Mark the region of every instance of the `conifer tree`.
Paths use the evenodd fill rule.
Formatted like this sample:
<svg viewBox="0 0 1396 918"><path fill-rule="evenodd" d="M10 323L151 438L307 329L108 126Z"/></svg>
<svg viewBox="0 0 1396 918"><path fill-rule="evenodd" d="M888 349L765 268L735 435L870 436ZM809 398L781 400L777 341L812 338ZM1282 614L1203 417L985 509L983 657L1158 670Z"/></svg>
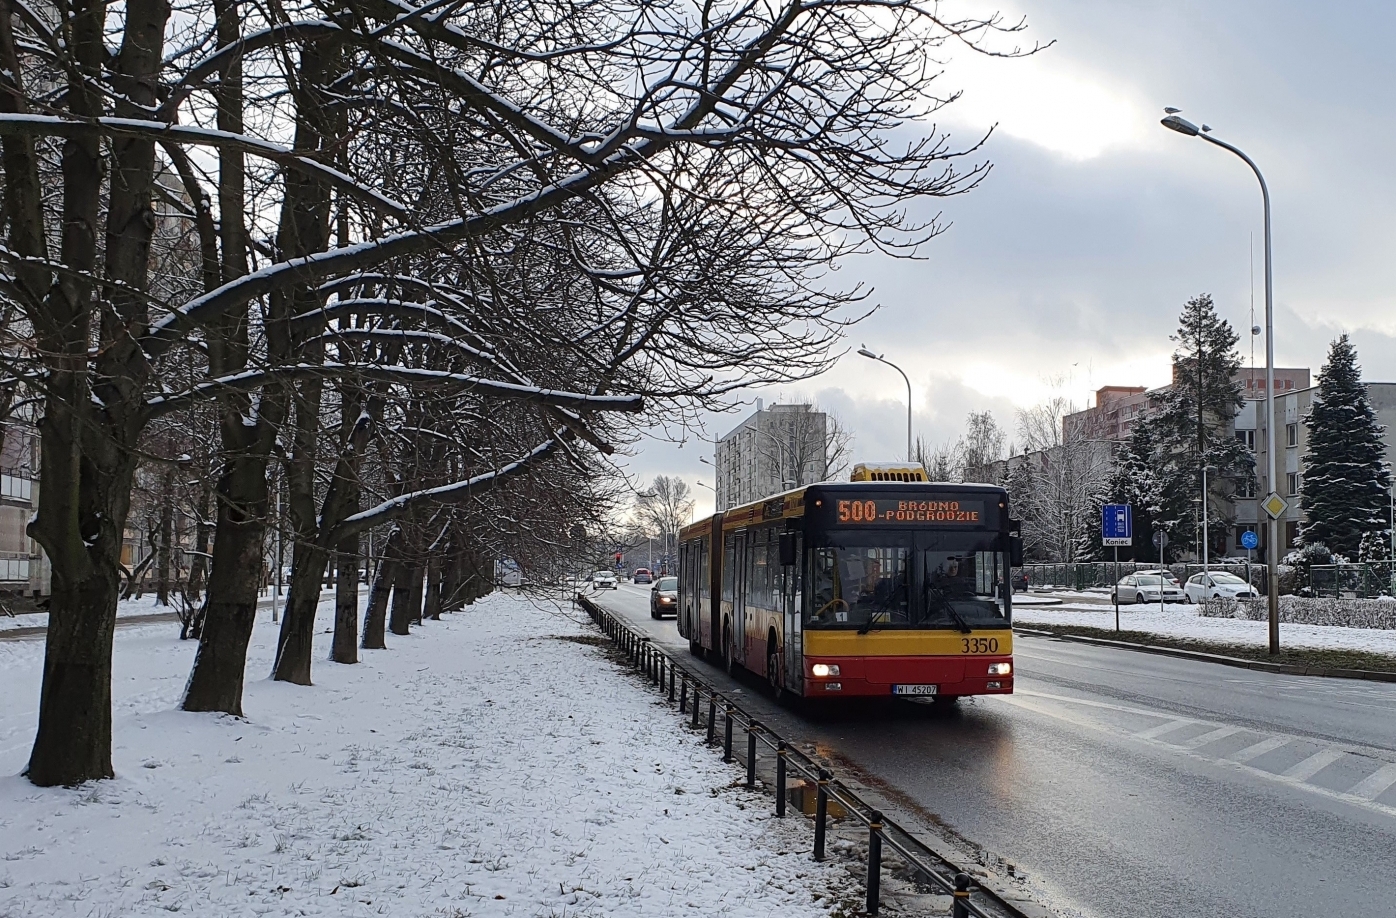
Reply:
<svg viewBox="0 0 1396 918"><path fill-rule="evenodd" d="M1307 519L1301 528L1301 540L1305 545L1324 544L1334 553L1356 560L1364 540L1385 543L1389 535L1390 469L1384 458L1383 426L1378 423L1361 379L1356 351L1345 334L1332 342L1311 409L1304 418L1309 430L1300 503Z"/></svg>
<svg viewBox="0 0 1396 918"><path fill-rule="evenodd" d="M1162 519L1164 483L1157 470L1163 464L1154 424L1146 418L1135 425L1129 439L1116 451L1108 478L1090 503L1091 524L1086 530L1088 540L1085 555L1100 560L1108 560L1114 557L1114 552L1103 547L1099 524L1103 506L1107 504L1129 504L1132 508L1134 538L1132 546L1120 549L1120 560L1145 561L1158 560L1158 553L1151 542L1156 522Z"/></svg>
<svg viewBox="0 0 1396 918"><path fill-rule="evenodd" d="M1178 345L1173 357L1173 384L1153 398L1154 412L1149 419L1155 439L1155 475L1161 490L1160 523L1168 532L1173 544L1191 544L1200 522L1200 501L1203 466L1210 466L1207 476L1209 522L1214 543L1224 545L1225 531L1232 521L1227 510L1238 485L1254 478L1254 457L1234 435L1232 424L1244 401L1237 375L1242 363L1236 348L1239 338L1228 322L1217 315L1210 294L1201 294L1189 300L1179 318L1179 329L1171 338Z"/></svg>

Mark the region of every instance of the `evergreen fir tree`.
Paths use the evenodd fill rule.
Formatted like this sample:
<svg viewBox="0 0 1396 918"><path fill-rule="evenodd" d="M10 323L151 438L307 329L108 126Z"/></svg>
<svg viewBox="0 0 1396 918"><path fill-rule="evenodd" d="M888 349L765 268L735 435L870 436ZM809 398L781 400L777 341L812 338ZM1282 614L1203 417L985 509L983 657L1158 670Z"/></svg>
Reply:
<svg viewBox="0 0 1396 918"><path fill-rule="evenodd" d="M1310 411L1304 418L1308 426L1308 443L1305 459L1306 470L1301 489L1301 505L1308 520L1301 526L1301 540L1306 544L1323 543L1336 554L1356 560L1366 535L1378 534L1384 543L1389 537L1390 468L1384 460L1383 426L1379 425L1361 380L1356 351L1344 334L1332 343ZM1369 537L1369 546L1378 540Z"/></svg>
<svg viewBox="0 0 1396 918"><path fill-rule="evenodd" d="M1122 444L1113 458L1111 471L1102 488L1091 501L1090 510L1094 523L1089 530L1088 556L1098 560L1108 560L1114 558L1114 551L1103 546L1099 524L1103 506L1107 504L1129 504L1132 508L1133 530L1133 546L1120 548L1120 560L1145 561L1158 561L1158 553L1152 543L1155 522L1161 519L1163 508L1163 481L1157 472L1161 463L1155 427L1146 419L1136 424L1129 440Z"/></svg>
<svg viewBox="0 0 1396 918"><path fill-rule="evenodd" d="M1226 529L1233 521L1227 511L1239 485L1254 479L1254 456L1234 435L1234 418L1244 403L1238 373L1242 362L1236 348L1239 338L1228 322L1217 316L1210 294L1201 294L1189 300L1180 316L1178 332L1170 338L1178 345L1173 357L1173 384L1153 400L1154 412L1148 420L1154 440L1153 470L1160 492L1159 522L1177 547L1192 544L1199 526L1203 466L1210 466L1207 476L1209 526L1214 548L1224 548Z"/></svg>

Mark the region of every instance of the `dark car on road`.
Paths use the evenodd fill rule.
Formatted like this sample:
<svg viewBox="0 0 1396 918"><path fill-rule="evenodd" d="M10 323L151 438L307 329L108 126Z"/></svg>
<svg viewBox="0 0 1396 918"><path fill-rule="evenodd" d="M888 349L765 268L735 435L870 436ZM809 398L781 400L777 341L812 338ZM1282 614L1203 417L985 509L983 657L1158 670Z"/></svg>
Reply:
<svg viewBox="0 0 1396 918"><path fill-rule="evenodd" d="M1011 579L1012 592L1016 594L1028 592L1029 587L1029 579L1028 572L1024 569L1019 569L1013 572Z"/></svg>
<svg viewBox="0 0 1396 918"><path fill-rule="evenodd" d="M662 577L651 587L650 612L652 618L659 619L670 613L677 615L677 604L678 590L676 577Z"/></svg>
<svg viewBox="0 0 1396 918"><path fill-rule="evenodd" d="M638 568L633 572L632 581L635 584L647 584L653 582L653 574L648 568Z"/></svg>

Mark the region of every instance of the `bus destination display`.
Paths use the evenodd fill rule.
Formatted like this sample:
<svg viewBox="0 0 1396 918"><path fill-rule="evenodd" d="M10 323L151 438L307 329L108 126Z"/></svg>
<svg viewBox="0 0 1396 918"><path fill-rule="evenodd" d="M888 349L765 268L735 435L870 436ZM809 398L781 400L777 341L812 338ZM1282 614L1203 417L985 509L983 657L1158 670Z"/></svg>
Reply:
<svg viewBox="0 0 1396 918"><path fill-rule="evenodd" d="M857 524L957 524L971 526L984 525L984 501L958 500L843 499L838 499L835 506L837 523L842 525Z"/></svg>

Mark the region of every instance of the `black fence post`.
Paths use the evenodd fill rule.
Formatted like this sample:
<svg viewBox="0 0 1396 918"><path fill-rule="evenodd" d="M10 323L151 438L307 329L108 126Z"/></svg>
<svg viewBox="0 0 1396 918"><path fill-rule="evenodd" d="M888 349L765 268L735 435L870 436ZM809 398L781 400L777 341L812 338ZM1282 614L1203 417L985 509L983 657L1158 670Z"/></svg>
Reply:
<svg viewBox="0 0 1396 918"><path fill-rule="evenodd" d="M679 698L679 713L683 714L687 713L687 702L688 686L686 672L681 677L681 684ZM671 684L671 692L672 690L672 682Z"/></svg>
<svg viewBox="0 0 1396 918"><path fill-rule="evenodd" d="M967 873L958 873L955 878L955 888L953 896L952 918L969 918L969 911L968 904L970 895L969 890L971 879Z"/></svg>
<svg viewBox="0 0 1396 918"><path fill-rule="evenodd" d="M866 911L870 916L878 913L880 894L881 846L882 814L878 811L874 810L871 815L869 830L869 840L866 888L867 892Z"/></svg>
<svg viewBox="0 0 1396 918"><path fill-rule="evenodd" d="M814 860L823 860L825 855L825 844L827 813L827 787L829 782L830 774L827 770L820 768L818 774L815 821Z"/></svg>
<svg viewBox="0 0 1396 918"><path fill-rule="evenodd" d="M700 711L699 686L695 681L691 710L692 708L691 728L696 730L699 726Z"/></svg>
<svg viewBox="0 0 1396 918"><path fill-rule="evenodd" d="M730 703L724 703L724 734L723 763L729 763L733 761L732 751L734 708Z"/></svg>
<svg viewBox="0 0 1396 918"><path fill-rule="evenodd" d="M671 661L667 667L668 673L668 702L673 703L675 699L675 664Z"/></svg>
<svg viewBox="0 0 1396 918"><path fill-rule="evenodd" d="M757 742L757 735L760 728L758 722L752 721L748 724L747 731L748 737L747 742L746 787L755 788L756 774Z"/></svg>
<svg viewBox="0 0 1396 918"><path fill-rule="evenodd" d="M776 817L784 817L786 813L786 775L788 751L785 741L779 741L777 749L776 774Z"/></svg>
<svg viewBox="0 0 1396 918"><path fill-rule="evenodd" d="M707 718L707 743L710 744L714 743L716 732L716 696L710 693L709 698Z"/></svg>

